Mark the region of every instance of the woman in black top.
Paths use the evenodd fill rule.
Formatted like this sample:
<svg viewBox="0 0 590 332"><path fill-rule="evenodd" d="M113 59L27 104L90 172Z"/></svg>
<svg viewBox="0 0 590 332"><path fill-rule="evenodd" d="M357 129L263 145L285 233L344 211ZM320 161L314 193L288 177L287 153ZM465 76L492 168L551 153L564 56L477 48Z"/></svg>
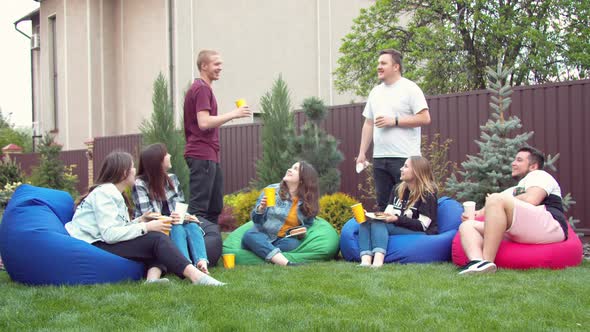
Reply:
<svg viewBox="0 0 590 332"><path fill-rule="evenodd" d="M361 261L361 266L368 266L379 267L383 265L390 235L419 233L436 234L437 230L436 220L437 216L437 188L428 160L420 156L413 156L407 159L401 170L401 182L392 192L389 204L385 210L381 220L371 219L360 225L359 234L359 242Z"/></svg>

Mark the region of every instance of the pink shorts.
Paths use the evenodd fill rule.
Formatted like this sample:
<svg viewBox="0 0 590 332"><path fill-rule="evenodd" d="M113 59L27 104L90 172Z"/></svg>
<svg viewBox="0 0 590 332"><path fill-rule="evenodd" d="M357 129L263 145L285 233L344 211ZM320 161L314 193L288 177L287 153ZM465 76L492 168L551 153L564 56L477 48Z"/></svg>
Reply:
<svg viewBox="0 0 590 332"><path fill-rule="evenodd" d="M505 237L509 240L514 242L530 244L542 244L560 242L565 239L565 235L561 226L546 209L544 205L535 206L531 204L515 198L512 225L505 233Z"/></svg>

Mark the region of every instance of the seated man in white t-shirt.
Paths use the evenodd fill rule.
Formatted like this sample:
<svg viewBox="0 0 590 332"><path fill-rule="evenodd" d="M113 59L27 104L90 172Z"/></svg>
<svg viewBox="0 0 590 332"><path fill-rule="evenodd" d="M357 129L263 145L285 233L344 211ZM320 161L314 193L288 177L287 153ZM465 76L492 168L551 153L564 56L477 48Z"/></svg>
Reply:
<svg viewBox="0 0 590 332"><path fill-rule="evenodd" d="M463 222L459 229L463 248L470 261L458 274L468 274L492 273L498 270L494 262L500 243L504 238L519 243L539 244L559 242L567 239L567 223L563 210L560 186L550 174L542 170L544 163L544 155L539 151L530 147L522 147L518 152L512 164L512 177L519 180L517 186L509 188L500 193L495 193L487 196L484 209L476 211L476 217L485 215L485 223L473 220L469 220L463 215Z"/></svg>

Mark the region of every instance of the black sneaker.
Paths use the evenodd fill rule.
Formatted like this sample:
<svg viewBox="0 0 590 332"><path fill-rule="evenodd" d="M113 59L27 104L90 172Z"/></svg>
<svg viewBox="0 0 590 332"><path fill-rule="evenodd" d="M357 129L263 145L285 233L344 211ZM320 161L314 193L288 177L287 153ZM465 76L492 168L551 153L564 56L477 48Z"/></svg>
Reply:
<svg viewBox="0 0 590 332"><path fill-rule="evenodd" d="M460 267L459 268L460 271L463 271L469 268L469 267L482 261L483 260L471 260L466 264Z"/></svg>
<svg viewBox="0 0 590 332"><path fill-rule="evenodd" d="M480 261L473 261L466 265L466 267L459 272L459 275L483 274L496 272L497 268L496 264L492 262L485 260Z"/></svg>

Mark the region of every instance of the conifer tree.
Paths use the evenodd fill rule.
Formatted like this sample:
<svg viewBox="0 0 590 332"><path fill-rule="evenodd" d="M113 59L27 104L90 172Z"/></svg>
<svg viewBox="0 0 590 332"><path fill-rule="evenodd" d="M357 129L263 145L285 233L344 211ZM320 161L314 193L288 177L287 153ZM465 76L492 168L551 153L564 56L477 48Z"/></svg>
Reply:
<svg viewBox="0 0 590 332"><path fill-rule="evenodd" d="M152 99L153 109L150 120L144 120L139 128L143 136L143 144L147 146L151 144L160 143L165 144L171 157L171 168L169 172L176 174L179 180L185 196L185 201L188 201L190 193L189 188L189 173L188 168L184 159L184 151L185 145L184 130L176 125L172 103L168 93L168 83L161 72L154 82ZM183 121L182 116L178 121L182 125Z"/></svg>
<svg viewBox="0 0 590 332"><path fill-rule="evenodd" d="M288 145L289 149L292 149L290 153L296 156L298 160L304 160L312 164L317 171L319 176L319 184L321 194L330 194L339 190L340 186L340 172L338 167L343 158L342 154L338 147L339 142L333 137L320 128L320 123L327 115L327 109L322 100L315 97L310 97L303 101L302 107L308 120L302 127L300 135L294 137Z"/></svg>
<svg viewBox="0 0 590 332"><path fill-rule="evenodd" d="M261 116L263 123L261 136L263 149L261 158L256 163L256 171L257 179L255 182L255 187L262 188L269 184L280 182L284 175L286 170L291 167L294 162L295 157L288 152L286 147L289 141L294 135L294 121L291 109L290 93L287 85L280 75L273 84L271 90L262 97L260 102L262 111Z"/></svg>
<svg viewBox="0 0 590 332"><path fill-rule="evenodd" d="M45 134L42 138L39 147L39 158L40 162L38 166L33 169L30 179L32 185L66 191L75 197L79 194L76 189L77 175L73 174L71 170L72 166L65 166L63 162L59 157L62 146L54 142L54 138L49 134Z"/></svg>
<svg viewBox="0 0 590 332"><path fill-rule="evenodd" d="M524 146L534 132L527 132L520 134L514 134L515 131L522 127L520 119L515 116L506 117L505 113L510 106L513 90L509 83L510 69L504 69L499 62L496 72L488 67L486 71L488 75L487 81L488 89L492 94L490 103L491 115L486 124L480 127L481 133L480 140L475 141L481 151L475 156L467 155L467 160L461 164L463 170L458 172L463 179L459 180L454 174L447 180L446 187L447 191L455 194L458 200L472 200L482 207L487 194L498 192L515 184L511 176L511 163L516 153L520 147ZM551 164L554 160L549 160L547 164Z"/></svg>

